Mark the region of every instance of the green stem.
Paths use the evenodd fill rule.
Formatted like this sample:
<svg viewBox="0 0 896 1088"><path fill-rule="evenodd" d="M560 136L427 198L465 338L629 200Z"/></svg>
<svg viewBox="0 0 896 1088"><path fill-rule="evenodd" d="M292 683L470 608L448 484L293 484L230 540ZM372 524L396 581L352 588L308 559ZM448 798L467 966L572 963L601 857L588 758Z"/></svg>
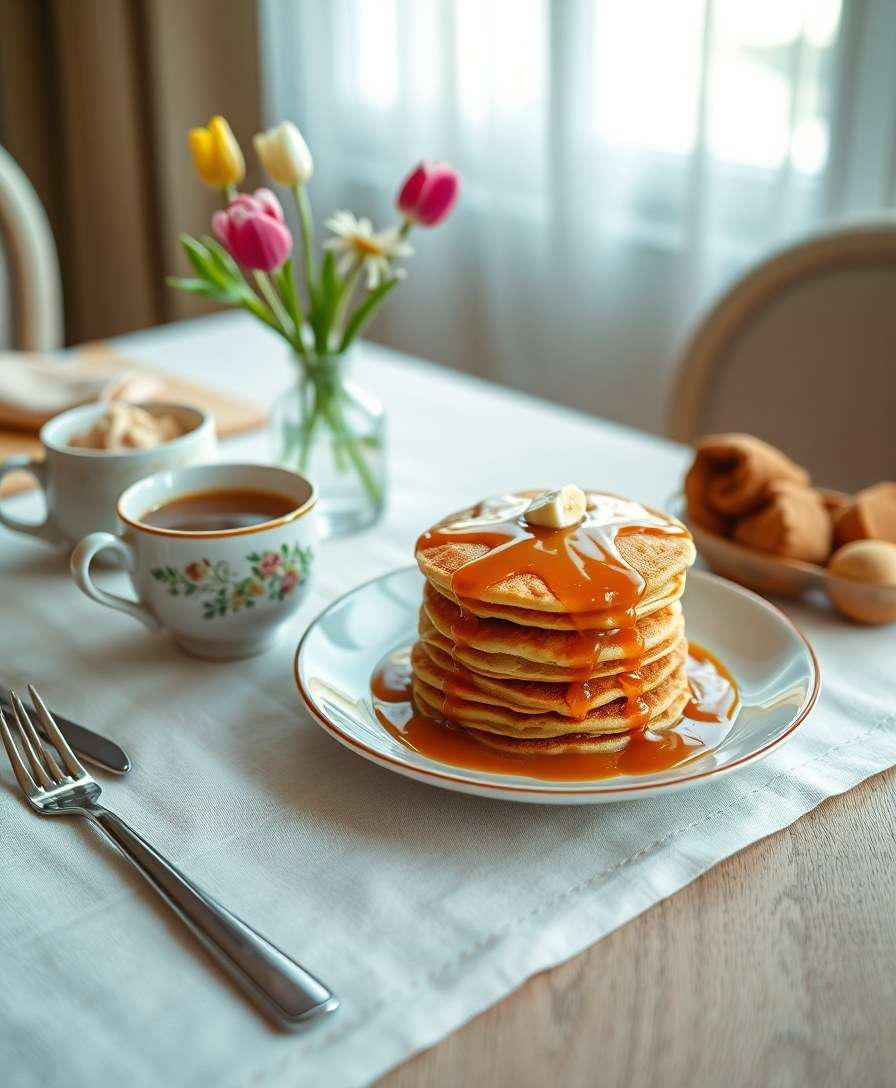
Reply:
<svg viewBox="0 0 896 1088"><path fill-rule="evenodd" d="M224 204L228 204L237 194L237 189L235 185L229 182L223 189L226 199Z"/></svg>
<svg viewBox="0 0 896 1088"><path fill-rule="evenodd" d="M271 310L288 339L293 342L291 319L287 313L280 298L266 273L255 269L254 277ZM296 340L300 342L300 328L294 330ZM296 344L297 349L300 344Z"/></svg>
<svg viewBox="0 0 896 1088"><path fill-rule="evenodd" d="M304 472L307 470L313 437L321 414L319 403L318 385L314 382L314 404L307 418L303 419L300 428L300 435L298 463L300 471Z"/></svg>
<svg viewBox="0 0 896 1088"><path fill-rule="evenodd" d="M342 293L333 316L330 326L326 331L326 339L329 340L330 333L334 330L338 331L348 311L351 299L359 279L363 265L362 259L358 259L354 266L350 270L344 282Z"/></svg>
<svg viewBox="0 0 896 1088"><path fill-rule="evenodd" d="M345 352L359 333L373 317L385 298L397 285L399 281L396 277L375 288L357 309L348 321L341 340L339 348L340 353Z"/></svg>
<svg viewBox="0 0 896 1088"><path fill-rule="evenodd" d="M292 339L277 321L264 304L253 295L246 296L240 301L239 305L280 335L294 348Z"/></svg>
<svg viewBox="0 0 896 1088"><path fill-rule="evenodd" d="M302 337L302 330L304 323L304 317L300 300L297 294L293 270L293 261L291 256L274 275L275 282L283 299L296 331L296 348L305 357L306 353Z"/></svg>
<svg viewBox="0 0 896 1088"><path fill-rule="evenodd" d="M368 465L361 450L357 437L351 433L343 418L337 399L339 393L327 395L321 410L331 429L338 438L355 467L368 495L375 504L379 505L382 500L381 490Z"/></svg>
<svg viewBox="0 0 896 1088"><path fill-rule="evenodd" d="M313 306L314 295L315 273L313 253L313 221L310 200L304 185L296 185L293 189L300 225L302 237L303 254L309 302Z"/></svg>
<svg viewBox="0 0 896 1088"><path fill-rule="evenodd" d="M299 470L303 473L307 472L312 441L319 417L319 411L315 408L309 421L303 428L299 449L298 462Z"/></svg>

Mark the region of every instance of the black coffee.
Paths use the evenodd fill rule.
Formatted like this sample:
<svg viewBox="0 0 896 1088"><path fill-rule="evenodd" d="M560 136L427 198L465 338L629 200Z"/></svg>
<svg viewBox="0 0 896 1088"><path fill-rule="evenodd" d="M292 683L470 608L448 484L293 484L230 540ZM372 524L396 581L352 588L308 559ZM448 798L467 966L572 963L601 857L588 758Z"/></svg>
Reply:
<svg viewBox="0 0 896 1088"><path fill-rule="evenodd" d="M297 505L293 499L277 493L243 489L217 489L186 494L149 510L139 520L151 527L187 532L217 531L249 527L279 518L295 510Z"/></svg>

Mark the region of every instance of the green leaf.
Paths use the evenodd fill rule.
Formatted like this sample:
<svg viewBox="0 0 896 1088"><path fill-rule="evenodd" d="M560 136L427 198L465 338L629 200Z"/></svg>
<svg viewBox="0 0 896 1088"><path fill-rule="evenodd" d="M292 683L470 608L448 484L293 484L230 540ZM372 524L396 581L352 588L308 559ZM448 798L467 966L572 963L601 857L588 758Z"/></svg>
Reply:
<svg viewBox="0 0 896 1088"><path fill-rule="evenodd" d="M180 235L180 242L183 250L191 266L200 278L213 282L219 282L214 270L214 266L206 248L202 243L188 235Z"/></svg>
<svg viewBox="0 0 896 1088"><path fill-rule="evenodd" d="M227 250L216 240L210 236L203 236L202 240L212 264L218 269L221 274L233 280L242 280L243 276L238 266Z"/></svg>
<svg viewBox="0 0 896 1088"><path fill-rule="evenodd" d="M300 338L304 317L301 302L296 287L293 266L293 260L290 256L279 270L274 273L274 280L285 303L287 311L293 322Z"/></svg>
<svg viewBox="0 0 896 1088"><path fill-rule="evenodd" d="M332 250L326 250L323 259L318 289L316 293L315 304L310 323L313 331L318 352L323 353L327 352L329 334L346 287L346 282L339 275L336 269L336 260Z"/></svg>
<svg viewBox="0 0 896 1088"><path fill-rule="evenodd" d="M195 278L172 277L166 277L166 284L179 290L209 298L219 302L235 304L241 302L241 297L238 291L231 291L203 279Z"/></svg>
<svg viewBox="0 0 896 1088"><path fill-rule="evenodd" d="M338 292L344 286L344 282L337 272L335 256L333 250L327 249L325 253L322 265L320 279L322 296L325 301L328 296Z"/></svg>
<svg viewBox="0 0 896 1088"><path fill-rule="evenodd" d="M374 315L376 310L379 306L400 281L396 277L382 284L370 293L368 297L356 310L347 324L342 339L339 350L341 352L345 351L355 338Z"/></svg>

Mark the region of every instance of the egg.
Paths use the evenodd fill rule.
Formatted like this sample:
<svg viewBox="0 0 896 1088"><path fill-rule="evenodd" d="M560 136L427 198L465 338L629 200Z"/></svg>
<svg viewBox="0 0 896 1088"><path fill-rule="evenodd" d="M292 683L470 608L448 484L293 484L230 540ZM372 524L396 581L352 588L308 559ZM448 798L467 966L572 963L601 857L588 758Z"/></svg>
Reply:
<svg viewBox="0 0 896 1088"><path fill-rule="evenodd" d="M864 624L879 624L896 620L896 544L879 540L858 540L844 545L834 552L828 564L828 573L834 577L827 581L828 594L837 609L850 618Z"/></svg>

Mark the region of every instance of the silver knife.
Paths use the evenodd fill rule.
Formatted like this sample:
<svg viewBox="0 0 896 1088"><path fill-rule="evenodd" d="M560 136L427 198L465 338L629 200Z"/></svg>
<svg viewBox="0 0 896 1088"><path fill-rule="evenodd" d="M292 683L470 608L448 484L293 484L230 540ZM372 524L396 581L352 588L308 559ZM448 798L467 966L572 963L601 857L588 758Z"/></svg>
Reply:
<svg viewBox="0 0 896 1088"><path fill-rule="evenodd" d="M80 757L85 761L116 774L126 774L131 766L129 758L122 748L107 738L69 720L52 710L52 714L64 737ZM7 697L0 692L0 707L8 713L13 714L12 708ZM39 731L49 740L35 714L33 719Z"/></svg>

